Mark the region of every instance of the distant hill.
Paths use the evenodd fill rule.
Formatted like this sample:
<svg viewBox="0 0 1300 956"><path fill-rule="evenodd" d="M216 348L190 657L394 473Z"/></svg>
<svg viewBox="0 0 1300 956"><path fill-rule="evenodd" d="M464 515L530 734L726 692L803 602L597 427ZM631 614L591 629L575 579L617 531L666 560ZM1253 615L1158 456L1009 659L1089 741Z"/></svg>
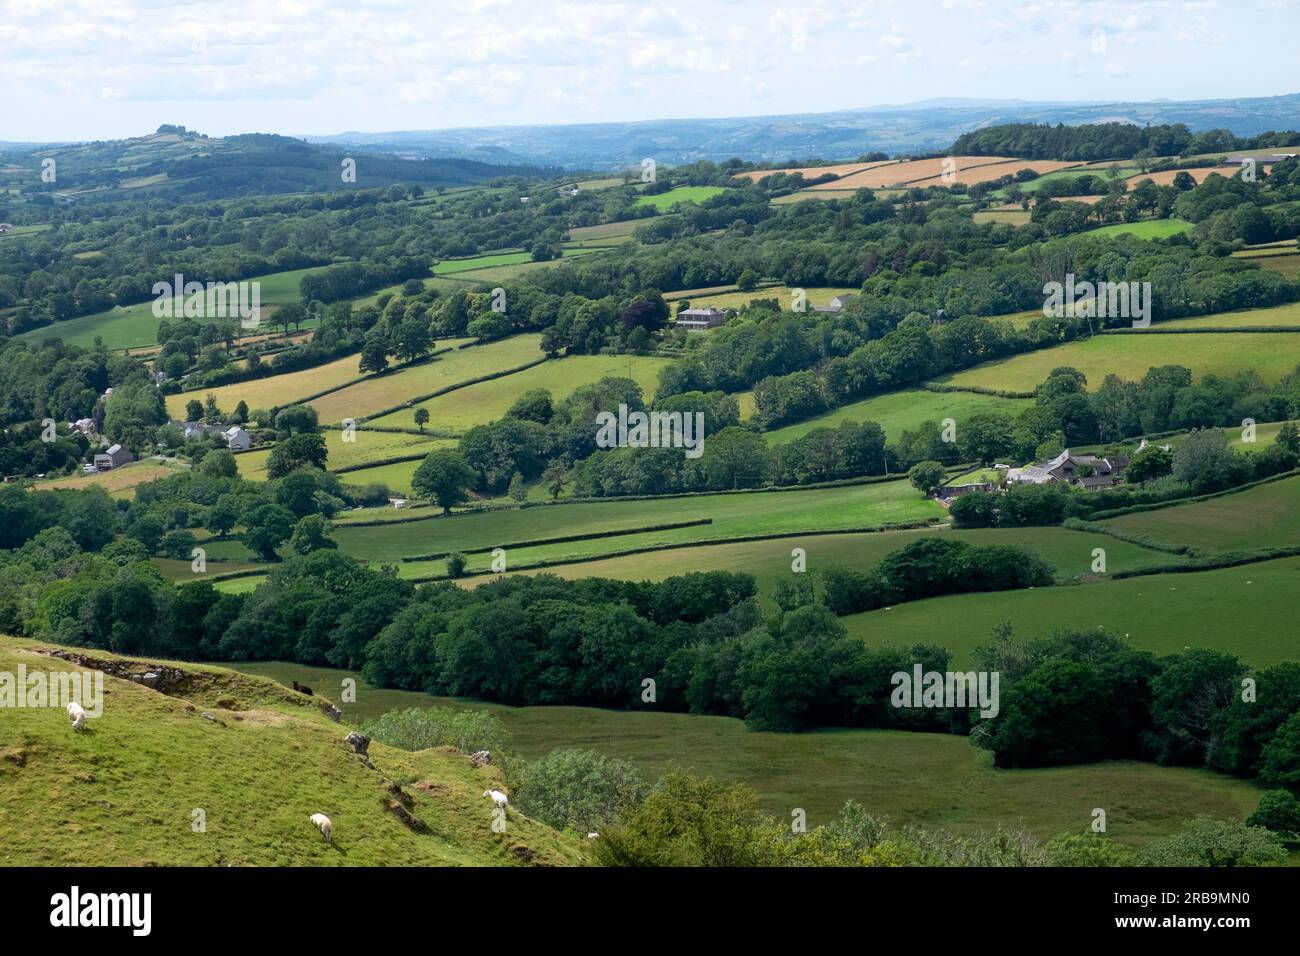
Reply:
<svg viewBox="0 0 1300 956"><path fill-rule="evenodd" d="M496 767L473 768L464 754L446 747L410 753L371 743L368 767L344 740L348 730L321 712L322 697L306 697L271 681L205 665L177 663L174 670L102 652L0 637L0 672L74 671L77 664L36 652L41 649L88 655L90 665L123 675L104 678L103 714L75 733L62 708L7 707L0 747L0 865L322 866L573 865L585 860L584 842L509 810L504 834L492 830L492 805L481 793L502 783ZM327 845L308 817L323 811L333 822L333 842ZM155 690L133 679L151 672L156 676Z"/></svg>
<svg viewBox="0 0 1300 956"><path fill-rule="evenodd" d="M1300 128L1300 93L1274 97L1191 101L1111 102L1038 102L1015 100L967 100L948 98L835 112L710 119L670 119L639 122L546 126L491 127L381 133L352 133L305 137L309 142L381 150L408 157L495 157L501 162L554 164L574 169L612 168L640 162L645 156L670 164L738 157L755 162L813 158L847 159L878 150L896 154L945 149L960 135L986 126L1010 123L1080 123L1119 121L1143 125L1184 123L1194 132L1224 127L1241 137L1266 131Z"/></svg>
<svg viewBox="0 0 1300 956"><path fill-rule="evenodd" d="M495 163L460 156L439 158L403 158L366 151L363 160L358 154L356 184L343 182L341 161L359 150L330 145L314 145L286 136L253 133L220 138L205 136L178 126L162 126L155 134L127 139L56 145L9 144L9 148L0 147L0 187L17 187L26 197L75 202L165 195L171 198L196 199L387 186L398 182L437 186L471 185L508 175L540 176L554 172L529 163L510 164L503 153ZM41 181L43 162L54 159L55 182Z"/></svg>

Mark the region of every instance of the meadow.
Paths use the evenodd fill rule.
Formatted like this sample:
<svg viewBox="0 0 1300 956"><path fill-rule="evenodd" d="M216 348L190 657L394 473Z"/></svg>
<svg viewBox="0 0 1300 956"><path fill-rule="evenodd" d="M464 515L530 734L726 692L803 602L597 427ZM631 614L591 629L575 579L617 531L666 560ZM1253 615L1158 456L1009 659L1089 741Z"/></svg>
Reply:
<svg viewBox="0 0 1300 956"><path fill-rule="evenodd" d="M973 545L1014 545L1031 549L1055 569L1055 578L1061 582L1096 579L1090 570L1094 548L1105 548L1110 572L1168 563L1179 558L1095 533L1084 533L1061 528L992 529L957 530L938 528L853 534L811 535L679 548L591 560L518 573L552 573L567 579L590 577L659 581L676 574L719 569L754 574L768 610L776 609L772 599L778 583L793 577L791 549L804 548L809 573L832 565L868 570L887 555L925 536L965 541ZM593 541L508 550L507 559L520 564L539 559L553 560L594 550L593 546L615 549L636 545L646 535L630 535ZM486 572L490 563L490 555L470 555L470 568ZM494 575L486 574L465 580L473 586L491 580Z"/></svg>
<svg viewBox="0 0 1300 956"><path fill-rule="evenodd" d="M1191 222L1175 219L1152 219L1131 223L1120 223L1099 227L1078 234L1087 237L1109 237L1127 234L1140 239L1161 239L1188 232L1194 227Z"/></svg>
<svg viewBox="0 0 1300 956"><path fill-rule="evenodd" d="M1258 327L1300 328L1300 303L1290 303L1274 307L1218 313L1191 318L1175 319L1157 323L1153 322L1153 327L1173 329L1226 328ZM1295 351L1297 362L1300 362L1300 341L1297 341Z"/></svg>
<svg viewBox="0 0 1300 956"><path fill-rule="evenodd" d="M91 346L98 336L109 349L130 349L156 345L159 318L153 315L153 299L128 306L117 306L103 312L59 322L23 333L19 337L37 341L57 337L70 344L82 346ZM261 283L260 300L263 306L300 301L299 284L302 277L326 267L320 266L249 277L244 281Z"/></svg>
<svg viewBox="0 0 1300 956"><path fill-rule="evenodd" d="M651 195L643 195L637 198L634 205L639 206L651 206L660 212L666 212L678 203L699 203L720 194L725 191L723 187L711 186L679 186L665 192Z"/></svg>
<svg viewBox="0 0 1300 956"><path fill-rule="evenodd" d="M317 410L321 423L334 424L346 418L359 419L380 413L438 390L477 377L506 371L543 357L539 349L541 335L525 334L440 354L425 362L374 376L308 402Z"/></svg>
<svg viewBox="0 0 1300 956"><path fill-rule="evenodd" d="M643 499L572 502L526 508L498 508L361 527L340 524L333 533L341 550L367 561L382 562L407 557L605 531L633 531L647 527L710 518L711 524L642 533L632 538L605 538L562 545L569 553L586 544L586 556L596 556L631 546L692 543L700 540L755 535L874 527L884 524L944 517L942 507L923 497L905 480L860 485L765 492L750 492ZM249 554L237 540L212 544L211 555L244 560ZM444 573L444 561L403 564L404 574ZM347 480L360 484L363 472L350 472ZM526 551L520 550L513 560L522 561Z"/></svg>
<svg viewBox="0 0 1300 956"><path fill-rule="evenodd" d="M1290 478L1257 486L1244 491L1208 500L1105 519L1103 523L1126 533L1148 535L1156 539L1212 550L1245 550L1300 545L1300 478Z"/></svg>
<svg viewBox="0 0 1300 956"><path fill-rule="evenodd" d="M836 427L842 423L874 421L882 426L890 443L897 441L903 431L916 429L924 421L940 422L949 416L956 421L959 431L964 420L977 413L1002 413L1014 416L1034 404L1032 399L1012 399L966 392L936 392L923 389L904 389L845 405L821 416L778 428L767 433L769 445L781 444L803 436L817 428Z"/></svg>
<svg viewBox="0 0 1300 956"><path fill-rule="evenodd" d="M416 434L383 432L369 430L363 425L357 428L354 441L344 441L342 429L322 430L327 452L327 470L335 470L404 455L425 454L437 448L454 445L454 441ZM241 477L252 480L266 480L266 468L271 449L263 448L237 454L235 458ZM365 484L374 479L360 479L355 476L373 469L361 469L360 471L344 473L343 480L350 484ZM413 464L418 468L419 460Z"/></svg>
<svg viewBox="0 0 1300 956"><path fill-rule="evenodd" d="M580 355L561 358L495 379L470 386L373 419L368 424L380 427L415 428L413 417L416 409L424 408L431 414L427 428L458 435L473 426L501 419L516 400L528 389L547 388L556 404L578 388L607 376L630 377L638 383L647 399L653 396L661 369L671 363L671 359L642 356L596 356Z"/></svg>
<svg viewBox="0 0 1300 956"><path fill-rule="evenodd" d="M990 754L972 747L966 737L883 730L825 730L796 734L754 732L734 718L641 710L618 711L576 707L513 707L372 687L351 672L279 662L248 662L234 665L237 670L289 683L295 679L336 698L344 677L358 679L356 704L342 704L346 721L368 719L395 708L445 706L487 711L497 716L510 734L510 751L533 760L559 749L587 749L629 761L653 780L672 767L745 784L757 791L762 809L785 820L794 806L807 810L809 827L829 822L847 800L856 800L874 814L902 822L968 833L999 827L1023 827L1043 839L1065 832L1085 832L1093 806L1108 807L1108 834L1117 841L1138 845L1177 829L1187 817L1201 813L1225 819L1241 819L1255 808L1261 791L1250 783L1201 769L1165 767L1133 761L1111 761L1080 766L1010 771L993 769Z"/></svg>
<svg viewBox="0 0 1300 956"><path fill-rule="evenodd" d="M1197 381L1207 374L1230 375L1251 368L1263 378L1274 382L1295 369L1298 360L1297 343L1289 333L1237 333L1180 335L1136 334L1102 335L983 364L964 371L937 379L938 383L1028 392L1042 383L1053 369L1069 365L1085 374L1091 389L1099 387L1107 374L1113 373L1125 380L1140 380L1151 367L1173 364L1187 366Z"/></svg>
<svg viewBox="0 0 1300 956"><path fill-rule="evenodd" d="M1237 655L1249 665L1260 667L1295 658L1294 626L1297 583L1300 579L1300 558L1288 558L1211 571L1143 576L1096 584L933 598L842 618L850 633L874 645L911 645L917 643L938 643L952 651L957 665L969 664L972 648L989 642L995 626L1010 622L1018 639L1045 637L1060 629L1105 629L1131 641L1135 647L1159 654L1179 653L1186 647L1207 647Z"/></svg>

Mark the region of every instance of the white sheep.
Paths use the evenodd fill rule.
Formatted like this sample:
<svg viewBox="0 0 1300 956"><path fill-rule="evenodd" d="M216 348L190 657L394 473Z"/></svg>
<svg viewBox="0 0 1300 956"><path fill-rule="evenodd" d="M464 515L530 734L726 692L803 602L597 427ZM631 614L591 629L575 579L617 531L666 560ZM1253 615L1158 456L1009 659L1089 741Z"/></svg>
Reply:
<svg viewBox="0 0 1300 956"><path fill-rule="evenodd" d="M87 716L83 707L78 703L74 701L67 704L67 713L72 725L73 731L79 731L83 729Z"/></svg>
<svg viewBox="0 0 1300 956"><path fill-rule="evenodd" d="M310 816L310 822L319 829L327 843L332 842L332 822L327 816L321 813L316 813Z"/></svg>
<svg viewBox="0 0 1300 956"><path fill-rule="evenodd" d="M587 835L587 839L595 839L599 837L599 832L589 832Z"/></svg>
<svg viewBox="0 0 1300 956"><path fill-rule="evenodd" d="M509 801L506 794L498 790L484 790L483 796L491 798L497 808L504 810L507 808Z"/></svg>

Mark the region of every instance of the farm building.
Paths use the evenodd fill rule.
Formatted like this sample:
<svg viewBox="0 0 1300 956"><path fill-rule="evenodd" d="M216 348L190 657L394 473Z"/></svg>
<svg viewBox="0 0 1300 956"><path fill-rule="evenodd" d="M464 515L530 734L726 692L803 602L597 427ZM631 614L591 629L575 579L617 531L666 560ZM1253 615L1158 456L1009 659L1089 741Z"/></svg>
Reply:
<svg viewBox="0 0 1300 956"><path fill-rule="evenodd" d="M222 433L229 449L233 451L247 450L251 445L251 439L248 432L241 427L236 425L229 428Z"/></svg>
<svg viewBox="0 0 1300 956"><path fill-rule="evenodd" d="M815 312L825 314L839 314L853 300L858 296L848 294L834 297L827 305L823 306L814 305L813 310Z"/></svg>
<svg viewBox="0 0 1300 956"><path fill-rule="evenodd" d="M1088 454L1075 455L1068 448L1053 459L1047 462L1009 470L1007 476L1008 483L1025 484L1042 484L1052 481L1060 481L1089 490L1097 490L1110 487L1117 483L1130 459L1124 456L1100 457Z"/></svg>
<svg viewBox="0 0 1300 956"><path fill-rule="evenodd" d="M93 463L97 472L105 472L134 461L134 455L119 443L111 446L103 452L95 454Z"/></svg>
<svg viewBox="0 0 1300 956"><path fill-rule="evenodd" d="M694 330L701 330L719 327L724 324L725 314L722 310L710 308L690 308L681 311L677 314L676 323L678 327Z"/></svg>

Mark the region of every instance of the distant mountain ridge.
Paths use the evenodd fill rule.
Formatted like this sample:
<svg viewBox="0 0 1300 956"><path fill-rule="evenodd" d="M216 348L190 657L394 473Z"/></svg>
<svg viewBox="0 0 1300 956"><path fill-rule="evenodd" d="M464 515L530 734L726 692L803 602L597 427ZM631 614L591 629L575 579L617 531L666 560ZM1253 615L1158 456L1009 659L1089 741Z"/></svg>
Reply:
<svg viewBox="0 0 1300 956"><path fill-rule="evenodd" d="M213 138L185 128L164 124L153 134L116 140L55 144L0 144L0 188L12 187L44 201L82 202L163 195L192 199L328 190L410 183L433 187L471 185L507 175L554 176L558 170L531 163L515 162L504 156L492 161L461 155L407 158L371 153L358 160L355 180L345 180L343 163L353 151L338 144L315 144L276 134L250 133ZM41 175L48 162L55 175L48 188Z"/></svg>
<svg viewBox="0 0 1300 956"><path fill-rule="evenodd" d="M1185 123L1193 132L1224 127L1243 137L1274 129L1300 129L1300 93L1271 97L1184 101L1092 101L1074 102L938 98L914 103L832 112L706 119L678 119L541 126L518 126L304 136L307 142L345 146L413 158L467 158L500 163L537 163L575 169L608 169L639 163L645 156L670 164L738 157L755 162L811 158L844 159L879 150L893 154L945 149L960 135L986 126L1018 122L1081 124L1102 121L1123 121L1141 124Z"/></svg>

